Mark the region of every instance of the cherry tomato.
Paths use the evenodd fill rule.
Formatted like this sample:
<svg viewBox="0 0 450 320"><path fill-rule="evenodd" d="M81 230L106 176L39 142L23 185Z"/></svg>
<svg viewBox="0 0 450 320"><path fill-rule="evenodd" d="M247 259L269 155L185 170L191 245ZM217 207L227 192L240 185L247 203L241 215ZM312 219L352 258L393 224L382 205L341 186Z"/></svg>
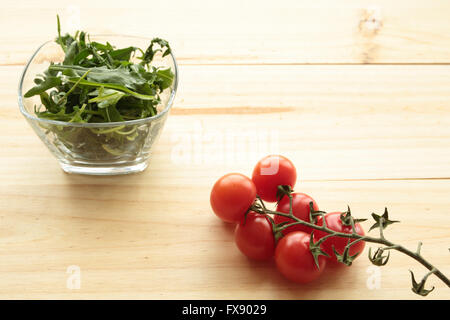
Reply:
<svg viewBox="0 0 450 320"><path fill-rule="evenodd" d="M296 169L290 160L280 155L269 155L259 161L253 170L252 179L255 184L257 190L257 194L265 201L270 202L275 202L276 200L277 189L279 185L288 185L294 187L297 177Z"/></svg>
<svg viewBox="0 0 450 320"><path fill-rule="evenodd" d="M275 260L277 268L286 278L294 282L301 283L308 283L318 278L324 271L326 264L326 258L322 255L318 257L319 269L316 265L313 257L309 249L310 235L301 231L296 231L288 234L282 238L278 243L275 252Z"/></svg>
<svg viewBox="0 0 450 320"><path fill-rule="evenodd" d="M314 200L309 196L303 193L292 193L292 203L293 215L307 222L310 222L310 207L309 203L312 202L314 211L318 211L319 210L318 206ZM289 213L290 205L289 197L284 196L277 206L277 211L285 213ZM283 230L283 234L285 235L291 232L298 231L302 231L307 233L311 233L312 228L301 225L296 225L287 228ZM275 223L278 224L285 221L292 222L296 222L293 219L281 216L276 215L274 218Z"/></svg>
<svg viewBox="0 0 450 320"><path fill-rule="evenodd" d="M239 173L231 173L223 176L213 186L210 196L210 200L211 206L215 214L221 219L226 222L239 223L256 198L256 188L253 182L247 177Z"/></svg>
<svg viewBox="0 0 450 320"><path fill-rule="evenodd" d="M253 212L249 212L246 218L241 221L237 226L235 232L235 241L240 251L249 258L257 260L267 260L273 257L275 249L275 242L271 224L266 216Z"/></svg>
<svg viewBox="0 0 450 320"><path fill-rule="evenodd" d="M322 243L322 248L326 253L330 255L332 261L337 262L336 256L333 250L333 246L338 253L342 254L348 242L349 238L339 237L335 236L327 239ZM332 212L325 215L325 220L328 227L333 230L339 232L352 234L352 227L343 225L340 217L342 212ZM349 251L349 255L352 256L356 254L360 254L363 250L365 246L365 241L359 241L350 247ZM328 233L318 230L314 231L315 242L321 238L327 235ZM365 235L362 227L359 223L355 223L355 228L356 232L360 235ZM323 226L322 217L319 217L316 225ZM351 242L355 241L355 239L351 239Z"/></svg>

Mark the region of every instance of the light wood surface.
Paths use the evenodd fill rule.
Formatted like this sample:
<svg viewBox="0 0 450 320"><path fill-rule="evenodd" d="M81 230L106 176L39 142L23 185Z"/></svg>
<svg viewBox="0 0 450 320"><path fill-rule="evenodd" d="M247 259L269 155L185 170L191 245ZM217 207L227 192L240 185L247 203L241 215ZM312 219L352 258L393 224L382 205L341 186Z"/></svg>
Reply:
<svg viewBox="0 0 450 320"><path fill-rule="evenodd" d="M450 63L450 27L448 20L450 2L446 0L348 0L344 1L322 0L310 1L280 0L275 2L271 0L244 0L214 1L204 0L182 1L134 1L132 5L126 2L114 3L108 0L92 1L63 1L3 0L0 15L1 23L6 27L0 48L0 62L11 64L22 64L39 44L54 37L56 30L56 13L60 14L63 30L72 29L78 26L93 33L118 33L151 37L156 35L170 39L179 62L185 64L198 64L325 63Z"/></svg>
<svg viewBox="0 0 450 320"><path fill-rule="evenodd" d="M388 265L380 270L380 288L371 290L367 285L371 265L366 257L359 258L351 268L331 267L317 282L302 286L289 283L277 273L273 263L256 263L246 259L233 244L233 228L220 222L209 209L209 194L212 184L222 174L233 171L250 174L256 161L267 153L281 153L292 159L300 172L296 190L312 195L325 211L344 210L348 203L357 217L368 217L371 212L381 213L387 205L393 219L403 221L386 231L388 237L413 249L423 240L423 255L448 275L450 271L450 88L450 6L448 1L407 1L308 1L254 1L134 2L134 7L106 2L6 1L1 11L0 92L0 298L31 298L260 299L417 299L410 289L409 268L421 276L426 270L407 257L394 253ZM20 114L17 104L17 85L24 63L39 44L55 35L56 7L64 21L72 21L76 12L80 13L81 27L92 33L115 33L165 37L172 44L180 65L180 87L175 103L147 170L141 174L111 177L66 175ZM67 269L71 264L81 268L81 289L66 288ZM430 298L450 299L449 289L435 278L430 278L429 286L437 286Z"/></svg>

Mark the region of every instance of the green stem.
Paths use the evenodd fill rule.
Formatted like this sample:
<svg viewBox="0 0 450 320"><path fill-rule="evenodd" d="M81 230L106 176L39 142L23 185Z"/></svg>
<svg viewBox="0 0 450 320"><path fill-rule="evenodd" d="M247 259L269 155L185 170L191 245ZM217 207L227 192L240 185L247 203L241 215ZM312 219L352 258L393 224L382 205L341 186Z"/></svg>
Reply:
<svg viewBox="0 0 450 320"><path fill-rule="evenodd" d="M58 105L67 98L67 97L79 84L89 73L91 70L92 69L88 69L74 84L64 95L57 103Z"/></svg>
<svg viewBox="0 0 450 320"><path fill-rule="evenodd" d="M383 232L380 232L380 238L371 237L371 236L357 234L353 229L353 233L348 233L338 232L330 229L325 225L320 226L300 219L293 215L277 211L267 209L264 205L260 206L254 204L250 209L255 212L261 214L265 214L276 215L292 219L295 221L284 225L276 230L281 231L289 227L297 225L302 225L310 228L328 233L327 237L335 236L352 239L356 239L357 240L350 243L353 244L357 241L362 241L384 245L386 250L392 249L403 253L417 261L434 274L450 288L450 279L446 277L443 273L426 260L420 255L420 244L417 252L413 252L400 245L391 242L384 238Z"/></svg>

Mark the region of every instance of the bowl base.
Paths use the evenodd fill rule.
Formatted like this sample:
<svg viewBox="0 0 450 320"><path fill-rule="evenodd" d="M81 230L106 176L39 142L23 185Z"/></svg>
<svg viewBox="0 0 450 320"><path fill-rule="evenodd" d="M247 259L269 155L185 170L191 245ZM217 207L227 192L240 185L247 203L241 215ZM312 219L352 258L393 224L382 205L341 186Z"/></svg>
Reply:
<svg viewBox="0 0 450 320"><path fill-rule="evenodd" d="M106 167L98 166L93 166L73 165L62 163L60 163L61 168L67 173L72 174L95 175L119 175L136 173L144 171L147 168L148 164L146 161L140 163L131 165L119 166L104 166Z"/></svg>

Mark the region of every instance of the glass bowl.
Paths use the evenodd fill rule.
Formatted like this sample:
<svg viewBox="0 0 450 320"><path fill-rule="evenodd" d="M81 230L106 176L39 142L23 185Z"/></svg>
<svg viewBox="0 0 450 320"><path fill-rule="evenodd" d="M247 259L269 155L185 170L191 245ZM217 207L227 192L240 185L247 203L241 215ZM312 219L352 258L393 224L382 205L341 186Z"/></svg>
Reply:
<svg viewBox="0 0 450 320"><path fill-rule="evenodd" d="M34 113L35 106L42 105L38 96L24 99L24 93L35 85L33 81L36 75L41 73L48 68L50 62L62 62L65 54L58 44L53 41L49 41L40 46L32 56L23 71L19 84L18 101L20 110L35 132L57 159L63 170L68 173L99 175L109 175L135 173L146 169L151 153L152 147L158 138L166 120L175 97L178 81L178 74L176 61L174 55L170 54L163 58L160 54L155 56L151 64L157 66L170 67L175 76L171 87L167 88L161 95L161 103L156 106L158 112L155 116L142 119L119 122L99 123L72 123L39 118ZM150 43L151 39L131 36L105 35L91 36L91 40L102 42L107 41L118 48L132 46L146 49Z"/></svg>

